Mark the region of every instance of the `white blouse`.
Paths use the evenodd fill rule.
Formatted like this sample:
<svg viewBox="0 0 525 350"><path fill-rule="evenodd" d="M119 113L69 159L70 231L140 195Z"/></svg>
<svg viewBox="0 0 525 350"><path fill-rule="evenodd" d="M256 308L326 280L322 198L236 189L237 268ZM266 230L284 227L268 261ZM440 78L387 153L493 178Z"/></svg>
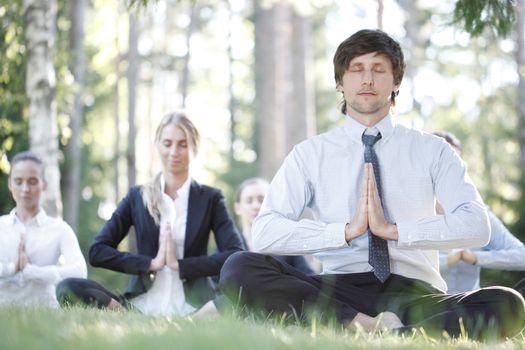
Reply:
<svg viewBox="0 0 525 350"><path fill-rule="evenodd" d="M25 223L21 222L13 209L9 215L0 216L0 304L12 304L27 305L34 304L58 307L58 303L55 295L55 287L57 283L66 278L72 277L87 278L87 270L86 263L79 246L77 238L70 226L60 219L47 216L43 209L33 218ZM19 272L15 272L18 255L18 249L21 235L25 235L26 251L28 262L24 270Z"/></svg>
<svg viewBox="0 0 525 350"><path fill-rule="evenodd" d="M174 316L182 316L187 315L197 310L186 302L184 293L183 284L179 276L179 271L174 271L165 265L161 270L157 271L155 280L151 288L145 293L130 300L132 304L145 314L151 315ZM162 213L161 228L168 220L172 229L171 236L175 246L176 255L178 259L182 259L184 254L184 250L189 194L191 181L190 177L177 191L177 197L174 201L168 195L164 193L165 183L163 174L161 177L161 191L163 198L163 203L164 207ZM159 234L159 241L165 237Z"/></svg>

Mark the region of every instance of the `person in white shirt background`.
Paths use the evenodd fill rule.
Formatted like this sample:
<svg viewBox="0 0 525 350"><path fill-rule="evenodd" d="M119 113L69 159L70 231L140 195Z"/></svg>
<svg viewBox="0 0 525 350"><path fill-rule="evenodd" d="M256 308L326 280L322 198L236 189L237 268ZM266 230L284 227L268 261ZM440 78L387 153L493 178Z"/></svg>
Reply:
<svg viewBox="0 0 525 350"><path fill-rule="evenodd" d="M496 215L487 208L491 230L491 236L488 244L480 248L464 249L457 249L446 251L440 251L440 271L447 284L449 293L455 293L466 292L480 288L480 276L481 268L485 268L501 270L508 270L525 271L525 245L511 233ZM433 134L446 140L458 155L461 156L462 149L461 144L457 137L450 132L436 131ZM443 210L440 204L436 203L436 210L438 214L443 214ZM519 289L518 291L523 294L523 289L516 285L513 289Z"/></svg>
<svg viewBox="0 0 525 350"><path fill-rule="evenodd" d="M81 252L76 235L68 224L60 219L48 216L40 206L40 198L47 185L44 176L44 167L40 158L31 152L23 152L15 155L11 161L8 179L8 187L16 204L15 208L8 214L0 217L0 304L39 305L57 307L58 303L55 294L55 285L66 278L73 277L85 278L87 274L86 262Z"/></svg>
<svg viewBox="0 0 525 350"><path fill-rule="evenodd" d="M331 319L346 327L368 331L395 329L397 333L421 327L440 336L445 331L451 336L460 336L464 329L471 338L483 339L488 336L506 337L518 334L525 326L525 302L520 294L510 288L500 287L484 288L464 294L445 294L446 285L439 272L439 250L483 246L489 241L490 233L486 209L461 160L443 139L396 123L390 113L401 84L405 67L404 57L399 43L380 30L360 30L342 42L334 55L335 88L343 95L342 110L346 120L342 126L302 142L294 147L274 177L252 229L254 252L236 252L225 262L220 275L220 288L234 304L272 314L294 315L302 320L309 318L310 312ZM322 274L309 276L262 253L289 255L315 254L322 261ZM435 199L443 205L445 215L435 215ZM306 207L311 208L314 220L300 217Z"/></svg>
<svg viewBox="0 0 525 350"><path fill-rule="evenodd" d="M223 195L219 189L200 184L190 176L190 164L198 152L200 136L192 121L182 111L164 115L158 126L155 135L155 143L162 165L162 171L144 185L133 186L95 238L89 252L89 261L95 267L100 267L127 274L131 277L128 286L122 295L113 293L93 280L81 279L66 279L57 286L57 295L62 305L78 304L113 310L132 309L150 315L179 316L192 315L206 317L217 317L220 299L216 299L216 293L211 277L218 275L226 258L234 252L243 249L240 237L226 208ZM129 233L134 226L136 241L136 251L132 252L119 250L119 245ZM218 249L216 253L208 255L208 245L212 232Z"/></svg>

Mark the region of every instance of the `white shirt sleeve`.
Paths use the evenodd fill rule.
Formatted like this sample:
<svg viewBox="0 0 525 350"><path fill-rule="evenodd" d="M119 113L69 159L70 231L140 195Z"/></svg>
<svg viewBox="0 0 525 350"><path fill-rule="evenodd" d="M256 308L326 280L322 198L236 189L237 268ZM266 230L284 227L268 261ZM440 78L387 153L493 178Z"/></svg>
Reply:
<svg viewBox="0 0 525 350"><path fill-rule="evenodd" d="M525 245L509 231L505 226L493 213L489 211L489 217L492 231L491 235L491 239L488 245L481 250L472 251L476 256L477 261L476 263L479 267L506 270L525 270Z"/></svg>
<svg viewBox="0 0 525 350"><path fill-rule="evenodd" d="M268 193L264 200L261 210L252 227L254 250L260 252L287 255L299 255L343 247L347 245L344 232L346 223L326 223L316 220L300 218L305 208L313 197L311 185L301 166L302 162L298 150L294 149L287 157L273 179Z"/></svg>
<svg viewBox="0 0 525 350"><path fill-rule="evenodd" d="M0 278L4 278L13 276L15 274L15 270L16 268L15 264L11 262L7 263L4 263L0 262Z"/></svg>
<svg viewBox="0 0 525 350"><path fill-rule="evenodd" d="M60 253L64 260L63 264L40 266L29 263L23 271L24 280L33 280L56 284L63 279L71 277L86 278L87 276L87 266L84 258L81 252L76 236L72 230L67 224L59 238Z"/></svg>
<svg viewBox="0 0 525 350"><path fill-rule="evenodd" d="M490 240L490 227L486 208L479 194L467 173L466 165L449 146L441 149L439 156L432 169L432 175L436 197L444 210L445 214L428 217L419 220L396 222L399 234L398 246L425 249L439 249L439 250L485 246Z"/></svg>
<svg viewBox="0 0 525 350"><path fill-rule="evenodd" d="M19 232L13 227L12 223L13 219L10 215L0 217L0 278L8 278L13 276L16 272L16 266L18 258L18 253L20 238Z"/></svg>

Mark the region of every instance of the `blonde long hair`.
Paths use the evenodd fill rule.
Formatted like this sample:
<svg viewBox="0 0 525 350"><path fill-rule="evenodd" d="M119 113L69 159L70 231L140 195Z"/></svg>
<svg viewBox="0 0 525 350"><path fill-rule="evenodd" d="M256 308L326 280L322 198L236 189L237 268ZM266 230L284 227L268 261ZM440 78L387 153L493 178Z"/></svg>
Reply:
<svg viewBox="0 0 525 350"><path fill-rule="evenodd" d="M159 142L164 128L168 125L172 124L180 128L185 134L191 153L195 156L197 155L199 146L200 138L199 133L195 126L184 112L173 112L164 116L157 128L155 135L155 145ZM152 180L144 185L142 189L142 196L144 203L147 208L149 213L153 218L156 224L160 226L160 221L162 214L162 199L160 179L162 172L159 172Z"/></svg>

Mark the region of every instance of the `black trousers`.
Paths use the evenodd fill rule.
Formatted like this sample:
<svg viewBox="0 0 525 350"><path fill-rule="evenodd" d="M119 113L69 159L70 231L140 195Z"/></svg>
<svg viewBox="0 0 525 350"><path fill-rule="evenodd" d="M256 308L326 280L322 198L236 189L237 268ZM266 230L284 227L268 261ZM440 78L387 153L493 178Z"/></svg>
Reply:
<svg viewBox="0 0 525 350"><path fill-rule="evenodd" d="M440 334L445 331L451 336L459 336L463 327L470 338L501 337L513 336L521 332L525 325L525 303L523 297L512 289L504 287L489 287L466 293L456 294L445 294L422 281L394 274L381 284L371 272L344 274L306 275L289 265L266 255L249 252L237 252L227 259L221 271L220 288L233 304L244 306L251 310L261 310L266 313L284 313L295 315L302 320L307 320L311 311L317 315L333 316L338 323L346 325L360 312L373 317L386 310L395 313L401 320L407 329L423 327L425 331Z"/></svg>
<svg viewBox="0 0 525 350"><path fill-rule="evenodd" d="M111 301L113 299L120 303L125 309L133 311L140 312L125 296L116 294L107 289L100 284L92 280L80 278L67 278L60 282L56 288L56 296L59 303L62 307L77 305L89 307L95 307L101 309L107 308ZM221 294L214 297L213 301L218 311L225 314L231 313L233 309L231 302L223 295Z"/></svg>
<svg viewBox="0 0 525 350"><path fill-rule="evenodd" d="M120 303L124 308L136 310L133 306L124 296L115 294L110 291L98 283L92 280L80 278L67 278L59 283L56 288L56 294L58 302L62 306L82 305L96 307L102 309L107 307L113 299Z"/></svg>

